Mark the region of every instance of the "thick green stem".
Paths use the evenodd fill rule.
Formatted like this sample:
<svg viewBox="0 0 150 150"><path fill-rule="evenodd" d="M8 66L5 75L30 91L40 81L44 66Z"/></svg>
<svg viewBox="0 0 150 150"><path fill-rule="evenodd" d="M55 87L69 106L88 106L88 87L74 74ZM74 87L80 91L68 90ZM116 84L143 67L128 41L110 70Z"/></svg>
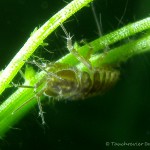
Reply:
<svg viewBox="0 0 150 150"><path fill-rule="evenodd" d="M44 39L54 31L58 26L75 13L83 7L85 6L93 0L75 0L70 3L64 8L57 13L51 18L41 27L36 31L31 36L20 50L8 65L2 73L0 77L0 94L1 94L12 80L17 73L24 64L26 60L30 57L37 48L38 46L42 44Z"/></svg>
<svg viewBox="0 0 150 150"><path fill-rule="evenodd" d="M64 8L57 13L51 18L42 26L37 30L33 32L31 36L20 50L12 60L1 74L0 79L0 95L8 86L8 85L12 80L17 73L24 64L26 60L30 57L37 48L38 46L42 44L44 39L54 31L58 26L75 13L83 7L87 5L89 3L93 1L94 0L74 0L70 3ZM21 113L15 113L15 115L12 115L13 110L18 107L25 102L23 99L28 99L32 97L34 93L32 89L20 89L16 92L6 101L0 106L0 136L4 135L4 134L12 125L16 123L29 108L27 109L22 109ZM33 84L38 81L38 79L43 76L40 73L40 77L36 78L39 74L33 79L33 83L31 80L29 84ZM31 106L30 104L29 107Z"/></svg>
<svg viewBox="0 0 150 150"><path fill-rule="evenodd" d="M147 35L139 39L128 43L123 45L123 46L118 47L110 50L108 52L95 55L92 57L91 57L90 61L91 61L93 66L96 67L110 67L117 66L126 61L130 58L136 55L147 52L150 52L150 35ZM77 67L78 69L82 69L87 70L85 66L84 65L80 63Z"/></svg>
<svg viewBox="0 0 150 150"><path fill-rule="evenodd" d="M85 57L88 55L89 47L92 47L93 50L91 51L94 53L98 51L101 51L111 45L115 43L133 35L137 33L139 33L145 30L150 29L150 17L148 17L144 19L128 25L121 28L115 31L110 33L110 34L105 35L93 41L87 45L84 46L79 49L80 54ZM78 63L78 60L71 54L69 54L63 57L63 58L58 61L61 62L66 61L64 62L70 65L74 65Z"/></svg>

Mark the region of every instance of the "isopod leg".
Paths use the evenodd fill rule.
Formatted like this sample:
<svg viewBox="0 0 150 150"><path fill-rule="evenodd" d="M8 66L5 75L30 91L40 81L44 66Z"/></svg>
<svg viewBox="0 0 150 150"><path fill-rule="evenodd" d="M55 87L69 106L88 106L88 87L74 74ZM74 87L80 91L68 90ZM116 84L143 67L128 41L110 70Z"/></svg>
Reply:
<svg viewBox="0 0 150 150"><path fill-rule="evenodd" d="M70 36L70 33L68 33L63 25L61 23L61 27L66 35L67 43L67 48L69 51L71 53L81 62L90 70L92 70L92 66L89 60L86 60L83 56L78 53L78 52L74 47L72 43L72 37L74 36Z"/></svg>
<svg viewBox="0 0 150 150"><path fill-rule="evenodd" d="M39 116L40 116L42 120L42 123L44 126L45 122L44 115L42 114L44 114L41 103L40 98L39 96L36 96L38 104L39 110Z"/></svg>

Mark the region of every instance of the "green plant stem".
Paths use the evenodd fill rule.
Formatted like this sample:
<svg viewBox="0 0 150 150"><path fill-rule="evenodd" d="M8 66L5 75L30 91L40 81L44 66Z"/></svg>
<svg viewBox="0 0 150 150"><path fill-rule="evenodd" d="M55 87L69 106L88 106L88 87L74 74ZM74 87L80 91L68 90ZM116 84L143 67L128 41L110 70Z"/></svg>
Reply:
<svg viewBox="0 0 150 150"><path fill-rule="evenodd" d="M86 57L87 56L90 49L89 47L92 47L93 50L91 51L94 53L98 51L100 52L101 51L111 45L128 37L132 36L145 30L150 29L150 17L148 17L144 19L131 24L125 26L115 31L110 33L110 34L105 35L89 43L89 45L86 45L82 47L78 50L82 56ZM78 63L78 61L72 54L68 54L59 60L59 62L64 62L72 66Z"/></svg>
<svg viewBox="0 0 150 150"><path fill-rule="evenodd" d="M125 62L130 58L136 55L143 53L150 52L150 35L147 35L139 39L128 43L116 48L112 49L105 53L97 54L91 57L90 61L94 67L113 67L120 65L120 64ZM85 70L87 71L86 67L82 64L81 63L76 66L79 69Z"/></svg>
<svg viewBox="0 0 150 150"><path fill-rule="evenodd" d="M89 3L93 1L94 0L74 0L57 13L51 18L42 26L36 31L34 32L24 45L12 60L5 69L2 73L0 77L0 95L8 86L8 85L12 80L17 73L24 64L26 60L30 57L37 48L38 46L42 44L44 39L49 35L62 23L76 12Z"/></svg>
<svg viewBox="0 0 150 150"><path fill-rule="evenodd" d="M20 88L5 101L0 107L0 136L4 136L6 132L28 112L36 102L36 101L33 100L25 106L18 111L12 115L13 111L20 106L29 99L34 96L34 94L33 89L26 89ZM134 41L109 51L110 52L94 55L96 56L92 56L90 60L94 66L99 67L103 67L108 65L111 66L118 64L125 61L132 56L133 56L142 52L150 51L150 36L146 35L146 36ZM102 37L97 39L86 45L78 49L79 52L84 56L86 56L89 50L89 44L93 49L93 53L99 51L100 51L107 46L108 46L118 41L128 37L135 34L136 33L143 31L147 29L150 29L150 18L147 18L142 20L126 26L120 29ZM78 64L78 63L77 59L72 56L72 54L68 54L56 62L70 64L70 66L77 66L83 72L84 68L83 64ZM39 81L45 74L45 72L41 71L43 72L37 73L31 80L29 85L33 85Z"/></svg>

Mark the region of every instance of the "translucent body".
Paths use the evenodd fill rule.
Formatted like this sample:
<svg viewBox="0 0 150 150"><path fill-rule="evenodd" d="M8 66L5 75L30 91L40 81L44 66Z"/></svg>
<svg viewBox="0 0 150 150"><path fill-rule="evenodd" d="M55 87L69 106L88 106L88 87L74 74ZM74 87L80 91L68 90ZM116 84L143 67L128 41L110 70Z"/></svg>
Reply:
<svg viewBox="0 0 150 150"><path fill-rule="evenodd" d="M49 69L49 71L53 71L58 78L51 76L48 75L44 77L45 83L44 88L42 89L44 94L55 99L66 99L71 100L84 99L90 96L96 95L98 94L102 94L112 87L117 81L119 78L120 72L117 70L112 69L108 68L94 68L94 72L93 70L91 73L83 71L78 70L75 66L75 68L69 68L62 64L54 64L52 68ZM43 82L44 81L39 81L39 83L36 85L37 87L40 82Z"/></svg>
<svg viewBox="0 0 150 150"><path fill-rule="evenodd" d="M72 53L75 57L75 58L79 60L79 62L84 64L88 71L87 72L80 70L76 67L69 67L71 66L65 64L55 63L52 65L47 63L45 68L44 68L35 61L31 62L31 63L36 65L37 66L42 70L46 72L46 75L38 82L33 86L19 86L21 87L34 88L37 92L35 93L35 97L37 97L38 106L40 111L39 114L40 115L42 119L42 123L45 124L45 122L42 108L40 100L40 95L44 94L49 97L53 97L53 98L58 100L62 99L75 100L85 99L91 96L95 95L102 94L112 87L117 81L119 78L120 72L110 67L106 68L107 67L103 68L99 67L100 68L95 68L91 65L90 61L79 54L72 44L72 36L68 33L67 32L63 25L61 25L61 26L65 33L67 37L66 36L67 42L67 47L71 54ZM17 109L16 111L25 105L34 98L32 96L32 98L28 100Z"/></svg>

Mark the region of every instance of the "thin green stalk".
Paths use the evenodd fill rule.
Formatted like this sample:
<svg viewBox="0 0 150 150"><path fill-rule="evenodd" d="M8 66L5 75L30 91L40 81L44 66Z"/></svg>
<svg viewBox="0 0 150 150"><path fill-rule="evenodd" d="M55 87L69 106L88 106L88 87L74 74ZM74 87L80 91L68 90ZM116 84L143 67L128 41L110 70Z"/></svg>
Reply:
<svg viewBox="0 0 150 150"><path fill-rule="evenodd" d="M139 33L148 29L150 29L150 17L148 17L144 19L131 24L125 26L117 30L112 32L109 34L103 36L89 43L89 45L86 45L79 49L80 54L85 57L87 56L89 49L89 47L92 47L93 50L91 51L94 53L98 51L101 51L111 45L117 42L136 34L137 33ZM61 62L66 61L64 62L72 66L78 63L78 60L71 54L69 54L63 57L63 58L58 61Z"/></svg>
<svg viewBox="0 0 150 150"><path fill-rule="evenodd" d="M36 31L35 31L16 55L8 65L2 73L0 77L0 95L8 86L8 85L12 80L17 73L24 64L26 60L30 57L37 48L37 47L43 43L44 39L54 31L58 26L75 13L83 7L87 5L89 3L93 1L94 0L74 0L57 13L51 18L42 26Z"/></svg>
<svg viewBox="0 0 150 150"><path fill-rule="evenodd" d="M150 52L150 35L146 35L141 38L134 41L128 42L130 43L125 44L122 46L112 49L105 53L103 53L97 54L91 57L90 61L94 67L115 67L119 65L124 62L125 62L130 58L136 55L143 53ZM86 70L85 66L84 65L80 63L77 67L78 69L82 69Z"/></svg>
<svg viewBox="0 0 150 150"><path fill-rule="evenodd" d="M30 57L37 48L38 46L42 44L45 38L49 35L62 23L67 19L74 14L83 7L87 5L89 3L93 1L94 0L74 0L52 17L42 26L37 30L33 32L31 36L20 50L8 65L5 69L0 76L0 93L2 93L8 86L8 85L12 80L17 73L24 64L26 60ZM16 113L12 117L12 110L14 110L14 108L20 104L25 103L19 99L23 99L28 98L33 96L33 91L29 93L32 89L20 89L12 95L9 99L0 106L0 136L4 135L7 130L21 118L24 113ZM37 82L38 79L35 77L33 81L34 82L30 81L30 84L33 83ZM27 90L28 92L25 92Z"/></svg>

